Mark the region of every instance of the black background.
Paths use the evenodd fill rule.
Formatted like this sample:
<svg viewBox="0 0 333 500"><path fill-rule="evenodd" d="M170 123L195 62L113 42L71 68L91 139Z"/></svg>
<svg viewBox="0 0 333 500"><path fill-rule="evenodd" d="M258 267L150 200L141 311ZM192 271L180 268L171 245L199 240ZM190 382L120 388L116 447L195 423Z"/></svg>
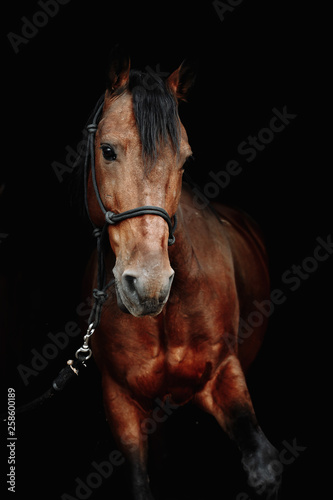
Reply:
<svg viewBox="0 0 333 500"><path fill-rule="evenodd" d="M18 405L42 394L81 341L77 338L24 386L16 366L31 366L31 348L41 352L49 340L46 334L61 332L69 321L78 322L76 307L82 300L80 293L83 271L93 245L89 227L78 212L75 173L64 174L60 183L51 167L54 161L66 164L66 145L75 150L88 116L103 90L109 50L119 40L128 47L134 67L172 72L186 57L198 59L198 75L188 103L179 110L196 158L191 175L203 188L210 179L208 173L221 171L229 160L237 160L243 169L218 196L221 201L241 207L258 221L264 232L270 258L272 287L284 290L286 302L274 309L264 345L249 375L248 383L261 427L279 451L294 442L305 449L286 467L280 499L301 498L305 493L323 499L326 486L323 466L328 445L325 419L330 402L324 389L325 365L323 354L329 345L331 295L330 284L331 258L324 262L294 291L282 281L282 274L313 254L318 236L326 240L331 233L329 168L321 153L328 142L325 95L325 41L321 37L323 13L317 8L305 9L304 4L278 1L241 2L220 19L211 2L112 2L71 0L15 53L6 36L11 31L21 36L24 15L30 20L41 8L36 1L16 2L7 14L3 34L4 53L2 111L7 113L2 129L1 196L0 254L2 363L4 385L2 410L6 409L6 387L15 387ZM17 417L16 472L16 498L59 499L64 492L75 497L76 477L85 481L94 470L92 463L107 460L115 445L104 418L99 377L92 361L80 380L38 411ZM255 497L247 488L237 451L211 418L190 406L177 411L166 423L167 453L160 469L152 459L152 485L156 498L205 500L209 499L242 500ZM269 125L275 107L282 112L283 107L296 116L250 163L237 150L240 143ZM104 498L128 499L128 483L125 466L121 466L86 498L97 500Z"/></svg>

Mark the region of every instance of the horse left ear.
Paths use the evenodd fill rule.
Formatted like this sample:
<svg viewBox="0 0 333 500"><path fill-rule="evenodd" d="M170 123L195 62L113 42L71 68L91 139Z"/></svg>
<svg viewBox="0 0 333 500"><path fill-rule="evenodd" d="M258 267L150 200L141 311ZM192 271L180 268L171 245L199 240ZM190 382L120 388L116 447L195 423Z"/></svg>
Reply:
<svg viewBox="0 0 333 500"><path fill-rule="evenodd" d="M123 48L118 45L112 50L110 57L111 62L109 67L107 83L107 89L110 94L127 83L129 77L130 67L130 59L128 55Z"/></svg>
<svg viewBox="0 0 333 500"><path fill-rule="evenodd" d="M194 83L196 74L193 66L187 61L183 61L179 68L176 70L168 77L167 82L170 88L176 96L178 100L182 101L186 101L187 96L190 88Z"/></svg>

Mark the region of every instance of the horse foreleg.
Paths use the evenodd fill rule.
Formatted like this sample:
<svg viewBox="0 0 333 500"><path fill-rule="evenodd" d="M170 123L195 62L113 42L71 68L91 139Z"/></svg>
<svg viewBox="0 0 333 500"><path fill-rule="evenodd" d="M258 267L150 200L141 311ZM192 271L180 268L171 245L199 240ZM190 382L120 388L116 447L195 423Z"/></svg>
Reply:
<svg viewBox="0 0 333 500"><path fill-rule="evenodd" d="M148 446L147 435L142 432L141 428L141 424L146 415L127 393L121 387L108 377L103 377L103 395L105 408L109 424L114 437L120 449L126 458L130 466L132 475L133 495L135 500L154 500L149 487L149 481L147 471L147 460Z"/></svg>
<svg viewBox="0 0 333 500"><path fill-rule="evenodd" d="M223 364L215 376L207 383L205 387L196 397L197 403L206 411L214 415L221 426L236 443L242 454L242 464L248 476L248 484L255 489L258 494L262 494L268 498L274 498L277 494L281 478L282 467L279 461L277 451L267 439L258 424L246 384L244 375L238 360L235 356L230 356Z"/></svg>

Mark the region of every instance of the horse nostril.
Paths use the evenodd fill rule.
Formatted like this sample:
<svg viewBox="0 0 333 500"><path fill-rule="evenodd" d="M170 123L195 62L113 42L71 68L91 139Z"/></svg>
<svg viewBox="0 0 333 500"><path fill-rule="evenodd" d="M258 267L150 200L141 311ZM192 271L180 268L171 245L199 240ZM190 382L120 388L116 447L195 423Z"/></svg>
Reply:
<svg viewBox="0 0 333 500"><path fill-rule="evenodd" d="M129 274L124 274L123 277L127 290L133 294L137 294L136 286L137 280L137 278L136 277Z"/></svg>

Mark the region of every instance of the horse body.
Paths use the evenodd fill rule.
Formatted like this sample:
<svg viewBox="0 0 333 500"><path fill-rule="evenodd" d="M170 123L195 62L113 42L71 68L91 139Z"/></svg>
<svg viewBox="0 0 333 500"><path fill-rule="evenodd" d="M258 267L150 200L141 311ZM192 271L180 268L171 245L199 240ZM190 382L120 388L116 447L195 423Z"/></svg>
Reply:
<svg viewBox="0 0 333 500"><path fill-rule="evenodd" d="M265 252L257 227L245 214L220 205L214 206L219 217L208 208L201 210L194 208L191 190L185 186L181 189L181 176L177 167L166 169L166 157L173 166L175 161L183 162L190 151L185 130L181 125L181 140L178 153L173 153L168 142L163 151L163 162L144 174L136 166L135 173L125 179L124 167L120 171L121 155L140 146L129 95L125 92L124 97L117 97L116 107L111 99L105 108L97 140L104 146L104 141L118 152L120 164L113 167L113 179L108 178L110 162L104 167L102 157L98 180L105 205L114 203L118 212L143 204L158 204L172 214L177 213L176 244L168 249L165 222L154 215L138 217L108 228L110 248L105 260L108 277L116 276L116 293L111 293L104 306L100 324L92 338L94 358L101 372L106 413L115 438L132 466L134 494L136 500L152 499L147 477L147 434L143 432L143 422L156 410L156 399L178 405L184 404L191 400L213 415L238 446L252 486L268 493L277 490L278 479L272 465L277 458L276 452L258 426L244 377L244 371L250 366L261 344L266 325L263 320L246 338L238 339L240 318L246 319L255 308L253 303L268 298L268 276ZM97 283L97 256L92 257L86 276L86 289L91 290ZM94 220L100 224L100 214L89 179L88 188L89 210ZM184 82L180 85L180 70L167 81L177 97L187 86ZM129 69L123 64L122 69L113 80L113 84L124 85ZM120 172L127 195L115 194L114 185ZM105 119L113 114L109 131ZM132 162L128 152L126 166Z"/></svg>
<svg viewBox="0 0 333 500"><path fill-rule="evenodd" d="M175 402L182 404L194 396L214 374L225 357L231 353L239 356L243 371L249 367L261 344L266 326L265 321L245 339L238 340L239 317L247 318L249 312L254 310L254 300L262 301L268 297L268 274L265 259L259 237L249 231L250 219L246 220L242 214L221 205L215 205L222 217L219 221L210 209L198 210L193 206L191 192L184 188L178 212L179 226L177 233L177 246L169 250L171 267L176 271L173 286L167 303L161 314L156 317L145 316L139 319L123 314L119 309L114 295L105 306L100 327L93 339L94 356L101 369L111 374L140 398L144 395L149 400L170 395ZM91 289L97 275L97 260L95 255L88 279L87 289ZM114 266L115 256L110 253L107 261L110 271Z"/></svg>

